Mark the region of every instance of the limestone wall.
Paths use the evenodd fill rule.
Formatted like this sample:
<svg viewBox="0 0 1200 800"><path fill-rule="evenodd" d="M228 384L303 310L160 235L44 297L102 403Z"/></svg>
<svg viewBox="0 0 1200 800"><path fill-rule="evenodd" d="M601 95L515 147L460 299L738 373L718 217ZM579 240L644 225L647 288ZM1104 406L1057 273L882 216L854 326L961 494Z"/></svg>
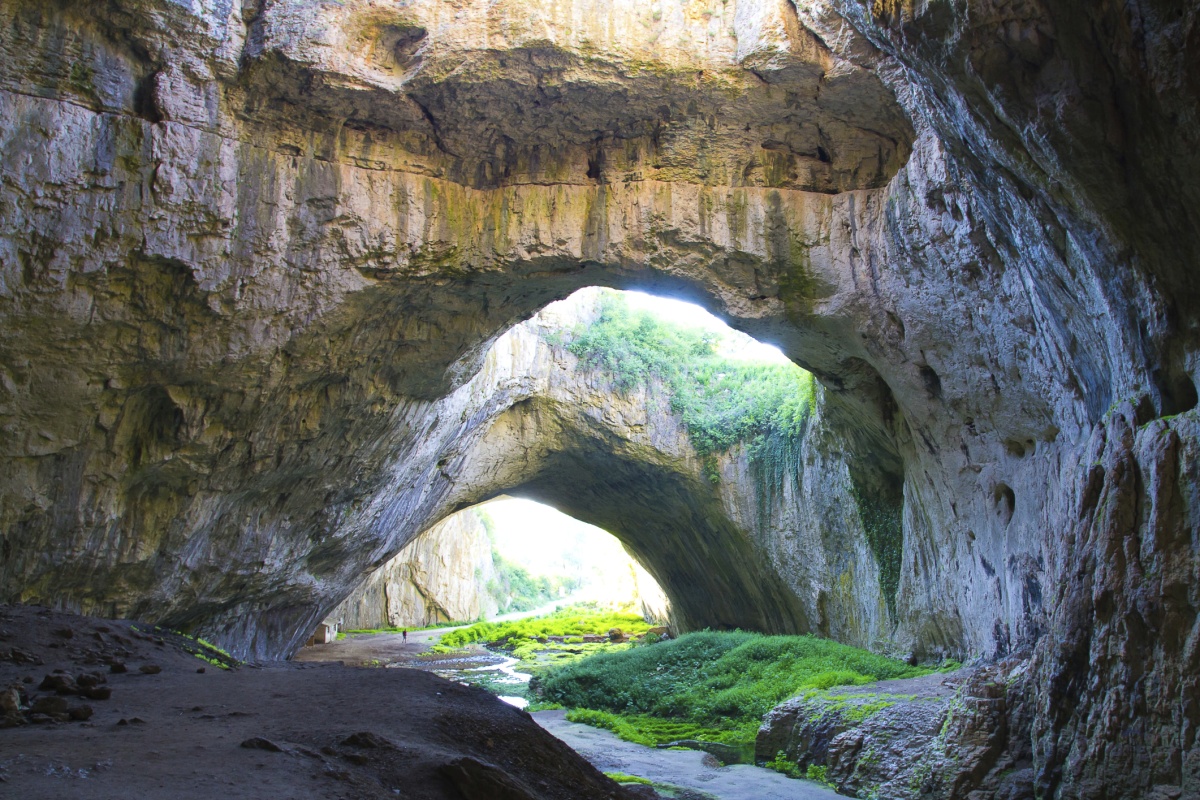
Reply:
<svg viewBox="0 0 1200 800"><path fill-rule="evenodd" d="M450 516L417 538L397 555L376 570L328 615L342 630L393 627L420 627L446 621L468 621L496 615L496 600L488 590L488 584L494 577L492 546L484 526L474 512L468 510Z"/></svg>
<svg viewBox="0 0 1200 800"><path fill-rule="evenodd" d="M483 435L537 443L532 428L588 420L522 389L522 378L483 365L488 346L509 326L585 284L671 289L698 299L814 370L825 390L807 459L836 491L805 501L806 485L776 487L802 504L750 520L746 498L693 485L686 451L667 425L654 441L614 437L602 416L571 434L579 447L519 458L540 471L494 473L554 492L553 474L586 475L588 458L616 456L622 466L579 502L618 526L610 497L651 480L640 509L666 508L691 531L684 547L644 559L675 600L699 577L715 604L679 603L676 614L751 621L769 630L817 629L914 653L1028 657L1027 687L1010 723L1044 797L1135 797L1196 791L1200 775L1194 703L1200 624L1196 428L1200 224L1196 10L1144 3L701 0L663 8L630 3L218 2L0 0L0 454L0 585L4 599L48 602L113 616L134 615L206 633L242 654L284 656L366 571L468 500L460 457ZM902 519L896 592L878 592L841 497L863 489Z"/></svg>

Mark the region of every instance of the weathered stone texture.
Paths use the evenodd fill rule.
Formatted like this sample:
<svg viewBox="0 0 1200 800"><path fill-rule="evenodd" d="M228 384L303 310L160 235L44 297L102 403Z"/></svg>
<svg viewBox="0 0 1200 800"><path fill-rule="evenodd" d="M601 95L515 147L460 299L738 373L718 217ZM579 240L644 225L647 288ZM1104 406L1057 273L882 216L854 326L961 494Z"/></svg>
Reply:
<svg viewBox="0 0 1200 800"><path fill-rule="evenodd" d="M628 2L225 2L0 2L0 453L0 585L5 599L40 599L111 615L140 614L207 631L247 653L282 654L362 576L473 494L449 485L472 436L536 443L533 427L586 421L534 391L510 409L503 385L477 377L487 348L510 325L587 284L669 289L696 298L812 369L825 387L805 466L830 477L833 493L778 487L792 509L743 529L742 499L692 484L683 442L622 439L628 419L596 426L575 451L530 458L473 484L479 493L513 479L554 494L597 455L620 461L619 481L596 476L576 509L621 528L616 504L652 480L691 530L674 578L663 550L655 573L674 600L698 574L712 583L712 616L779 630L812 629L921 656L1031 654L1028 705L1036 785L1043 796L1108 798L1200 793L1195 680L1200 650L1196 398L1200 233L1197 9L1158 3L858 0L651 4ZM903 520L898 590L889 604L859 540L840 536L840 492L868 492ZM492 399L453 399L472 383ZM626 538L651 567L651 544ZM815 536L826 565L807 562ZM738 486L736 456L722 466Z"/></svg>

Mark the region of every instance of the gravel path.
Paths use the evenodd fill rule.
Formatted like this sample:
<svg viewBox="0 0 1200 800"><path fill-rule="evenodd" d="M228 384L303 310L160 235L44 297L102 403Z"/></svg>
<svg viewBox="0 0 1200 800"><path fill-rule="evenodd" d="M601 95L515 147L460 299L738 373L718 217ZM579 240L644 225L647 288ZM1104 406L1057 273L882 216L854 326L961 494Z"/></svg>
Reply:
<svg viewBox="0 0 1200 800"><path fill-rule="evenodd" d="M360 634L350 634L344 639L331 643L301 648L292 659L297 662L341 662L349 666L368 666L374 662L391 663L411 660L424 653L446 632L456 628L443 628L409 632L407 642L400 633Z"/></svg>
<svg viewBox="0 0 1200 800"><path fill-rule="evenodd" d="M643 777L655 782L691 789L718 800L833 800L842 797L832 790L810 781L791 779L773 771L748 765L717 766L713 756L696 751L668 750L651 748L621 740L609 731L567 721L563 710L537 712L532 715L536 722L604 772L619 772Z"/></svg>

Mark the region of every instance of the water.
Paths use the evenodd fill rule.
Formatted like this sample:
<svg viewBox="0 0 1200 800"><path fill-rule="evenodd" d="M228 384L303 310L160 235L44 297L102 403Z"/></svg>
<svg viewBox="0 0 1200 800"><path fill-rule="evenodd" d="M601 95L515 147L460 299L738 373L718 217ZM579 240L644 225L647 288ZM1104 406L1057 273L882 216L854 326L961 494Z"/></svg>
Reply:
<svg viewBox="0 0 1200 800"><path fill-rule="evenodd" d="M504 674L507 679L495 679L497 683L503 682L526 683L530 681L532 676L528 674L516 671L512 667L520 662L516 658L506 657L504 661L498 664L472 668L462 670L462 672L479 672L496 671Z"/></svg>
<svg viewBox="0 0 1200 800"><path fill-rule="evenodd" d="M513 696L497 695L498 699L519 709L524 709L529 705L529 701L523 697Z"/></svg>

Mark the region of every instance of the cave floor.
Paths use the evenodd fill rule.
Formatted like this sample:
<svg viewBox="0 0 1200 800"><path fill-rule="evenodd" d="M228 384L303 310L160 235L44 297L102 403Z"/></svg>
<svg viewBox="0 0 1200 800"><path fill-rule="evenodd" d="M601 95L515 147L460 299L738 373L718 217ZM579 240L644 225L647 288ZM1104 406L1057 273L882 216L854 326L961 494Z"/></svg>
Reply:
<svg viewBox="0 0 1200 800"><path fill-rule="evenodd" d="M225 670L199 660L166 636L122 622L84 618L31 607L0 606L0 721L9 720L0 731L0 796L30 800L111 798L296 798L491 800L501 796L551 799L645 797L612 783L528 716L479 689L462 686L423 672L398 669L359 669L338 665L272 664ZM61 682L68 674L82 687L90 674L102 679L112 696L88 698L39 688L46 676ZM92 709L88 720L57 721L64 707ZM17 692L22 695L19 719L5 713ZM118 659L128 671L114 674L109 663Z"/></svg>

